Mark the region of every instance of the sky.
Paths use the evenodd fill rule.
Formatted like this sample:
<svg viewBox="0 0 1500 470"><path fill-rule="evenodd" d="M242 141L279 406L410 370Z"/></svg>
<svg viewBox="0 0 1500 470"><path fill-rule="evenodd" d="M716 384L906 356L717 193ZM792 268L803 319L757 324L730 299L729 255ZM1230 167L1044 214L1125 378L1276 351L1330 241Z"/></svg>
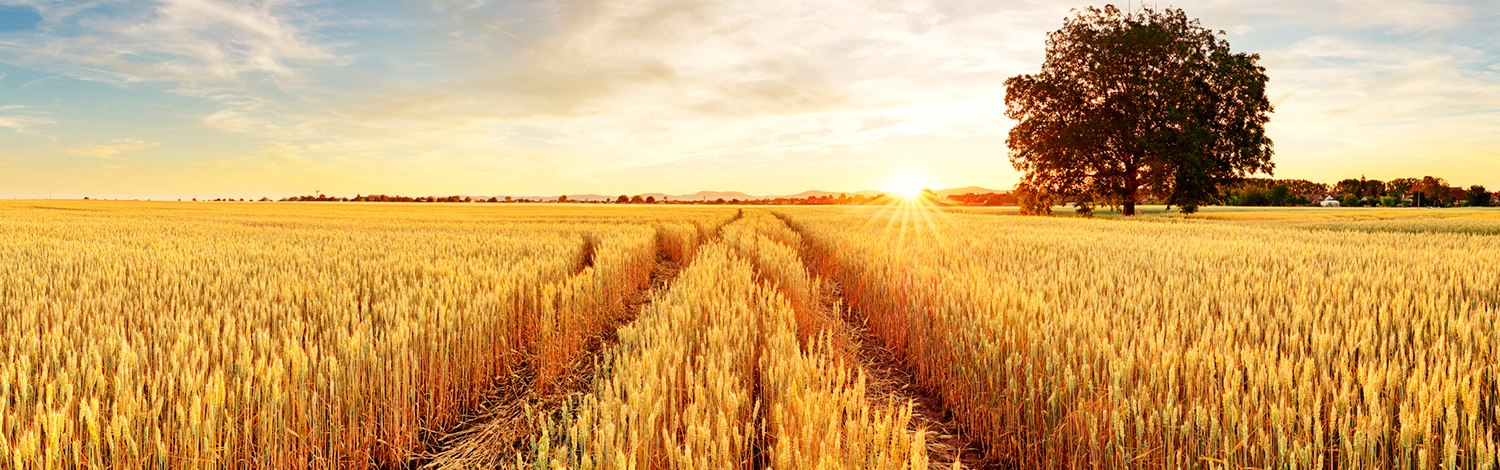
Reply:
<svg viewBox="0 0 1500 470"><path fill-rule="evenodd" d="M1014 0L625 0L237 1L215 0L107 1L0 0L0 198L276 198L301 194L512 195L680 193L713 190L765 195L874 189L894 175L916 174L942 187L1011 188L1020 177L1007 158L1003 80L1041 67L1046 33L1060 28L1071 9L1103 3ZM1152 5L1179 7L1223 35L1235 51L1261 54L1275 110L1267 129L1275 144L1275 176L1331 183L1341 179L1440 176L1454 185L1500 184L1500 2L1399 0L1196 0Z"/></svg>

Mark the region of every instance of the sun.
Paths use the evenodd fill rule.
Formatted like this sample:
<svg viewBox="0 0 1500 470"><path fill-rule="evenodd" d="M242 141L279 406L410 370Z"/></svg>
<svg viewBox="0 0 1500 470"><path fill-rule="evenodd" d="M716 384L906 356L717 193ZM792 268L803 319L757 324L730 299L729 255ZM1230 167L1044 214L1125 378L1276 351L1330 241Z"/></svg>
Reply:
<svg viewBox="0 0 1500 470"><path fill-rule="evenodd" d="M906 168L898 171L885 179L881 185L880 189L889 193L898 195L904 198L913 199L919 196L924 189L930 189L936 187L940 182L920 169Z"/></svg>

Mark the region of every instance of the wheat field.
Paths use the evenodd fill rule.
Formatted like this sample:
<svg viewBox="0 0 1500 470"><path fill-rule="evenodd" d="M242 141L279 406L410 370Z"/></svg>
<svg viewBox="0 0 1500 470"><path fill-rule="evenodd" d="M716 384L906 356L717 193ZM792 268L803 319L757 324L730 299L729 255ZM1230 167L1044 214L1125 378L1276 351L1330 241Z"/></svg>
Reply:
<svg viewBox="0 0 1500 470"><path fill-rule="evenodd" d="M525 450L495 448L503 467L579 469L1032 468L1491 469L1500 464L1500 392L1495 348L1500 347L1500 245L1493 211L1347 210L1206 211L1196 218L1142 217L1138 220L1014 217L981 210L947 211L918 206L814 207L168 203L85 201L3 201L0 215L0 468L385 468L418 466L492 401L498 377L524 375L531 386L568 397L559 408L529 409ZM982 458L961 461L935 443L940 434L913 410L936 402ZM892 391L866 353L876 347L893 355L927 405Z"/></svg>
<svg viewBox="0 0 1500 470"><path fill-rule="evenodd" d="M1500 333L1495 324L1500 308L1500 239L1443 229L1488 220L1396 218L1400 231L1336 230L1300 223L1327 213L1293 211L1261 224L1165 221L1138 221L936 216L924 211L893 211L884 218L821 211L794 214L791 223L815 241L814 257L834 264L852 306L868 315L875 330L902 353L922 384L941 394L996 461L1018 468L1495 468L1500 433L1496 354Z"/></svg>
<svg viewBox="0 0 1500 470"><path fill-rule="evenodd" d="M0 328L5 337L0 379L0 447L9 468L307 467L336 468L403 465L427 432L451 427L465 409L475 406L494 377L512 372L524 358L542 373L572 359L582 338L604 325L621 297L639 287L655 261L658 239L679 257L701 227L711 227L733 211L615 211L608 215L565 209L487 211L480 208L337 207L327 206L88 203L0 205Z"/></svg>

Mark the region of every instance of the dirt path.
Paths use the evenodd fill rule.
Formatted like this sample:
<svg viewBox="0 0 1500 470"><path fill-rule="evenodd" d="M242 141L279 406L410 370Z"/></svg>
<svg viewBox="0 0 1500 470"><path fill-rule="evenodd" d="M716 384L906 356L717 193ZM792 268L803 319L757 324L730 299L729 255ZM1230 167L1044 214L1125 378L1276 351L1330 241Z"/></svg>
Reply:
<svg viewBox="0 0 1500 470"><path fill-rule="evenodd" d="M420 455L407 466L412 469L452 469L497 468L531 452L531 444L528 439L534 431L532 416L550 416L562 408L572 394L592 391L602 352L618 343L617 328L633 321L650 301L654 292L667 288L683 266L670 258L658 243L657 259L647 287L634 292L626 299L625 312L606 334L592 339L586 352L571 364L566 374L558 378L552 390L546 393L539 392L530 364L522 363L518 373L498 378L489 398L458 427L429 446L437 451Z"/></svg>
<svg viewBox="0 0 1500 470"><path fill-rule="evenodd" d="M999 468L998 464L984 460L979 443L963 435L941 398L919 386L908 371L903 359L888 349L882 339L867 327L867 317L859 311L847 308L837 279L836 265L809 262L811 248L807 235L789 223L790 228L804 238L801 257L811 273L824 281L825 290L821 295L824 308L828 310L840 310L831 316L843 320L844 334L852 338L860 366L869 379L867 393L877 402L913 403L912 431L925 428L928 432L928 455L931 468L953 468L955 460L965 469L986 469ZM786 223L785 218L778 214L777 218Z"/></svg>
<svg viewBox="0 0 1500 470"><path fill-rule="evenodd" d="M999 467L983 460L983 453L976 442L963 435L941 399L918 385L901 360L892 352L886 348L883 341L863 324L866 318L854 310L846 310L844 317L851 330L857 333L860 364L869 379L868 393L879 401L912 402L913 406L913 429L926 429L930 433L927 440L929 460L933 468L952 468L955 459L966 469L986 469Z"/></svg>

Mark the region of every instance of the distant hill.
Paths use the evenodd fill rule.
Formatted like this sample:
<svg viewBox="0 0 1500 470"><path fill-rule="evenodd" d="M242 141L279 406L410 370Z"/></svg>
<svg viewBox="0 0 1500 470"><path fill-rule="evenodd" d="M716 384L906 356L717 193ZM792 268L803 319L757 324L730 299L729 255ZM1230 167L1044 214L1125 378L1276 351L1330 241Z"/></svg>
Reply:
<svg viewBox="0 0 1500 470"><path fill-rule="evenodd" d="M739 199L742 200L755 199L759 197L736 191L700 191L692 194L676 195L670 195L663 193L645 193L641 194L642 197L653 196L658 200L685 201L713 201L721 198L727 200Z"/></svg>
<svg viewBox="0 0 1500 470"><path fill-rule="evenodd" d="M942 197L957 195L967 194L971 193L976 194L994 193L999 194L1003 194L1010 193L1010 190L997 190L974 186L969 186L970 187L944 189L933 191L939 196L944 196Z"/></svg>
<svg viewBox="0 0 1500 470"><path fill-rule="evenodd" d="M792 195L778 196L768 196L772 198L780 198L803 199L810 197L820 197L827 196L836 197L840 195L852 196L854 195L875 196L883 193L882 191L868 190L852 192L835 192L816 190L812 190Z"/></svg>
<svg viewBox="0 0 1500 470"><path fill-rule="evenodd" d="M466 197L481 201L486 201L492 197L502 200L508 197L518 200L538 200L551 202L557 200L560 196L515 196L499 195L493 196L481 195L457 195L461 198ZM573 201L614 201L618 196L610 196L595 194L568 194L567 197Z"/></svg>

